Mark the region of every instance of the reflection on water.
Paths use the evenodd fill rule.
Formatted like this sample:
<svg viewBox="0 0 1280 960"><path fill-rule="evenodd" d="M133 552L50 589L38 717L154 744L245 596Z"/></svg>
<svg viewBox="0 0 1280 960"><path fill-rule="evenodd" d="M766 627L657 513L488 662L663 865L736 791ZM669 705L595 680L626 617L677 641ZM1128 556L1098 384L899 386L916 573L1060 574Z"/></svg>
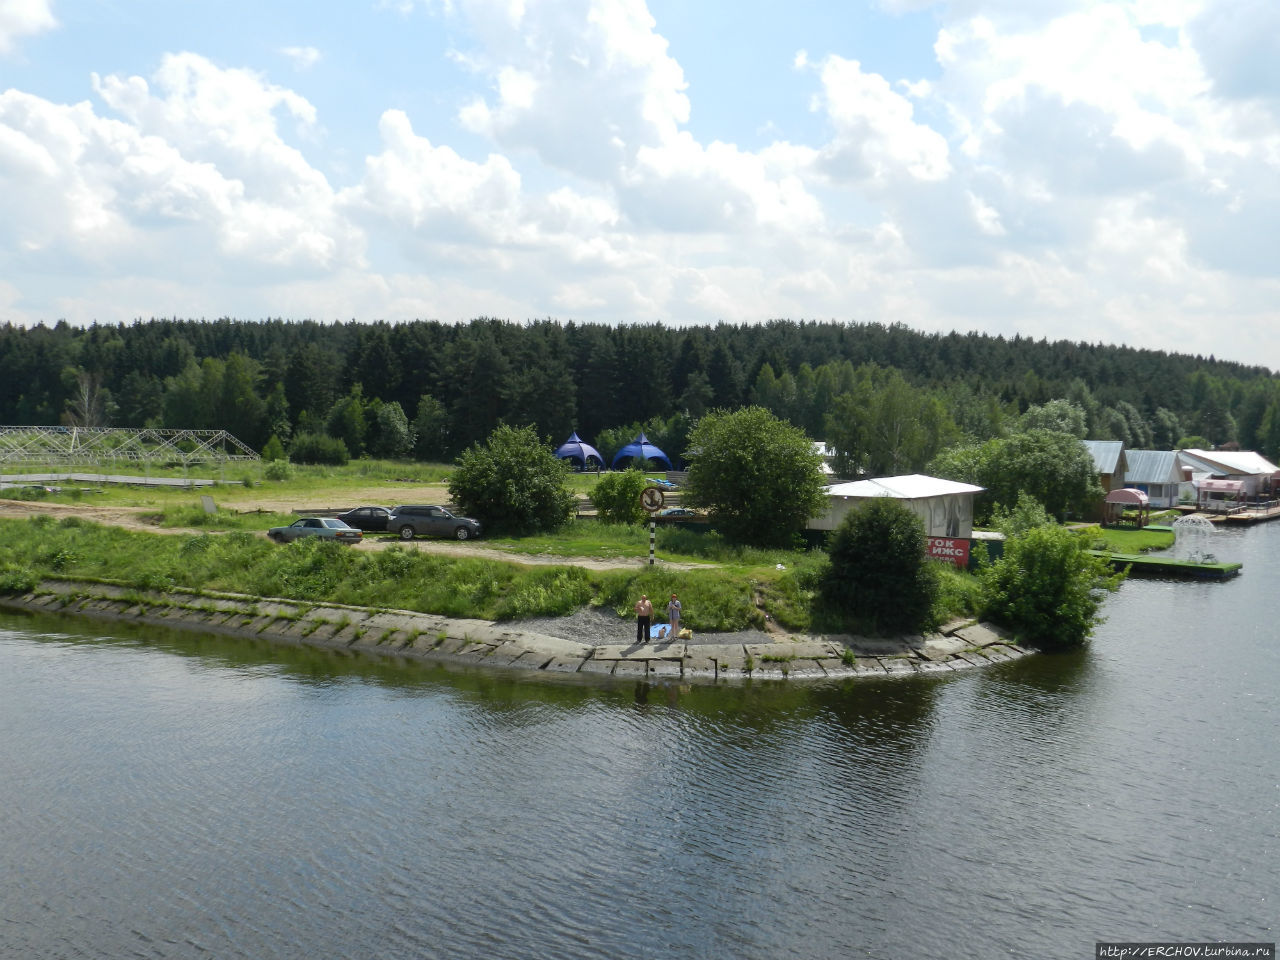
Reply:
<svg viewBox="0 0 1280 960"><path fill-rule="evenodd" d="M1096 939L1274 939L1278 835L1274 696L1280 661L1272 635L1279 604L1266 574L1280 559L1280 525L1235 536L1246 574L1225 584L1130 581L1107 605L1110 618L1089 650L939 677L819 684L777 682L718 686L598 681L466 670L173 632L112 628L109 637L66 619L0 618L0 817L0 956L287 957L729 957L1086 956Z"/></svg>

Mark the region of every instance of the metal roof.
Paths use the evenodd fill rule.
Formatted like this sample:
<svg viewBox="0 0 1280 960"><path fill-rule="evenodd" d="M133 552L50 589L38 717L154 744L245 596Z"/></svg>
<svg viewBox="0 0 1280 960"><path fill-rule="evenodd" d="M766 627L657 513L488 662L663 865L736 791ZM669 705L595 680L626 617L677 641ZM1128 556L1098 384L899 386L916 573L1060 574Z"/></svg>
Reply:
<svg viewBox="0 0 1280 960"><path fill-rule="evenodd" d="M1114 474L1117 470L1120 458L1124 451L1124 442L1116 440L1085 440L1084 443L1094 461L1097 472L1105 474Z"/></svg>
<svg viewBox="0 0 1280 960"><path fill-rule="evenodd" d="M1177 458L1177 454L1173 451L1147 450L1126 450L1126 465L1125 480L1126 484L1141 483L1153 483L1164 484L1181 482L1183 478Z"/></svg>
<svg viewBox="0 0 1280 960"><path fill-rule="evenodd" d="M1208 451L1197 449L1188 449L1178 452L1194 468L1206 470L1210 472L1243 475L1274 475L1280 468L1253 451Z"/></svg>
<svg viewBox="0 0 1280 960"><path fill-rule="evenodd" d="M984 487L916 474L851 482L829 486L827 492L830 496L852 498L888 497L910 500L955 494L974 494L984 491Z"/></svg>

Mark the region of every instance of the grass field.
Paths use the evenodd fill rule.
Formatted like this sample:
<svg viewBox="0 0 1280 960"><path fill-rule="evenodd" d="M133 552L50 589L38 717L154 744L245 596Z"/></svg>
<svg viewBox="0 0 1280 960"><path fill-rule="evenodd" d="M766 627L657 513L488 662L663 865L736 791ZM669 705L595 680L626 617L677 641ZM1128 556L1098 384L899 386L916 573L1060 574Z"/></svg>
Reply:
<svg viewBox="0 0 1280 960"><path fill-rule="evenodd" d="M664 562L694 565L693 569L641 565L611 570L593 569L584 559L611 560L648 557L648 526L606 524L585 516L548 535L483 539L477 545L513 555L511 560L442 555L394 546L372 552L306 541L281 547L260 536L266 529L291 522L299 509L447 502L447 466L356 460L343 467L293 466L287 479L267 479L262 465L248 466L215 487L200 490L100 485L102 492L85 492L70 485L56 494L30 493L31 497L108 512L116 509L139 522L163 528L200 530L198 535L148 533L89 522L77 516L0 521L0 588L16 589L47 576L102 579L150 589L172 586L415 610L451 616L502 620L566 614L590 604L628 615L641 592L659 598L678 591L685 606L685 621L697 631L723 631L763 625L766 616L792 632L840 628L815 614L814 599L828 560L822 551L764 550L730 545L715 531L659 527L656 555ZM972 577L947 571L937 619L974 612L977 591ZM596 474L570 474L572 489L584 496L597 482ZM200 496L212 496L218 511L206 514ZM517 562L520 555L540 558L536 565ZM564 565L545 563L547 558L564 558Z"/></svg>

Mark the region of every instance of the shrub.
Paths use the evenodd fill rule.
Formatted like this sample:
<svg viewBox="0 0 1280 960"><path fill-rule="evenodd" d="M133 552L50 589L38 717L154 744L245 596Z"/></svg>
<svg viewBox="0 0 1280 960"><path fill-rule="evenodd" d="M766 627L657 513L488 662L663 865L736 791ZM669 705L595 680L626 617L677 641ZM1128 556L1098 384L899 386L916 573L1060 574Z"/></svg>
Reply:
<svg viewBox="0 0 1280 960"><path fill-rule="evenodd" d="M860 632L881 633L916 631L930 623L939 589L939 575L935 565L928 562L924 528L919 518L906 506L891 498L876 498L849 513L834 532L829 547L831 566L822 584L822 601L828 612L842 618Z"/></svg>
<svg viewBox="0 0 1280 960"><path fill-rule="evenodd" d="M293 474L293 470L291 465L288 460L282 459L277 459L269 462L264 470L264 476L269 480L277 482L281 482L289 480Z"/></svg>
<svg viewBox="0 0 1280 960"><path fill-rule="evenodd" d="M995 529L1009 537L1019 536L1036 527L1054 524L1053 520L1035 497L1023 491L1019 493L1016 504L1012 509L1007 509L1001 505L996 505L992 511L991 524Z"/></svg>
<svg viewBox="0 0 1280 960"><path fill-rule="evenodd" d="M40 576L28 566L6 566L0 570L0 593L9 594L22 594L30 592L39 584Z"/></svg>
<svg viewBox="0 0 1280 960"><path fill-rule="evenodd" d="M1020 640L1047 649L1073 647L1083 643L1101 619L1099 611L1104 593L1117 588L1124 574L1112 574L1105 561L1088 553L1079 537L1058 526L1038 526L1006 541L1004 556L982 571L984 616L1011 629Z"/></svg>
<svg viewBox="0 0 1280 960"><path fill-rule="evenodd" d="M649 484L643 472L635 470L608 473L602 477L590 494L590 498L597 511L599 518L611 523L640 523L646 518L646 512L639 502L641 493Z"/></svg>
<svg viewBox="0 0 1280 960"><path fill-rule="evenodd" d="M345 465L349 459L348 448L342 440L324 434L307 432L296 435L290 447L290 459L300 463L336 465Z"/></svg>

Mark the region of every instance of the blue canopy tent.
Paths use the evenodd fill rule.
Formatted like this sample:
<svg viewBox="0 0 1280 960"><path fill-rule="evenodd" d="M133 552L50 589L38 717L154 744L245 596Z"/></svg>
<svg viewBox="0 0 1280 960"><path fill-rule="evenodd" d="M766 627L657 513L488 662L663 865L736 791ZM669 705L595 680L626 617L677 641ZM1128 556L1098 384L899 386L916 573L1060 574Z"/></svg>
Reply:
<svg viewBox="0 0 1280 960"><path fill-rule="evenodd" d="M662 450L650 443L642 431L634 441L618 451L611 464L611 469L617 469L620 463L629 459L636 461L636 465L642 468L645 462L651 460L664 464L667 470L673 469L669 459Z"/></svg>
<svg viewBox="0 0 1280 960"><path fill-rule="evenodd" d="M562 459L568 459L575 462L578 469L589 469L590 461L594 460L599 468L603 466L603 459L599 452L593 446L582 441L575 430L568 440L555 451L555 457Z"/></svg>

